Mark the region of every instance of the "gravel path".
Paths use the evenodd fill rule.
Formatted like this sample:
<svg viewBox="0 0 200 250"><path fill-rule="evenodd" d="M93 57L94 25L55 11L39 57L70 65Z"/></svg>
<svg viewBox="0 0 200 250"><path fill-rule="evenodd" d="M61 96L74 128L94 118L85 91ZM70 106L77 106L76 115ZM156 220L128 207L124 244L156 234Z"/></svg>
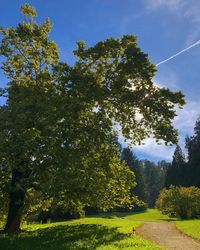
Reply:
<svg viewBox="0 0 200 250"><path fill-rule="evenodd" d="M200 250L200 243L178 231L175 226L176 225L172 222L146 222L136 230L137 234L141 236L146 239L156 243L164 247L164 249L175 250Z"/></svg>

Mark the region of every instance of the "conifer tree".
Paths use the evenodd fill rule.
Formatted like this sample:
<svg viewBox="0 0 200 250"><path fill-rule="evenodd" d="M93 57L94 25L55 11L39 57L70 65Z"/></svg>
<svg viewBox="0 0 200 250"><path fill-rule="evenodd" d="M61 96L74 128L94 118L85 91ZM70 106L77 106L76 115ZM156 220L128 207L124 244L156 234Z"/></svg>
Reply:
<svg viewBox="0 0 200 250"><path fill-rule="evenodd" d="M186 147L188 151L188 173L189 185L192 186L200 187L200 117L196 122L196 124L194 130L194 135L186 139Z"/></svg>
<svg viewBox="0 0 200 250"><path fill-rule="evenodd" d="M177 144L173 157L172 164L170 164L167 170L166 177L165 186L168 187L171 185L178 186L188 186L188 178L189 178L187 169L188 169L184 154L180 146L178 145Z"/></svg>
<svg viewBox="0 0 200 250"><path fill-rule="evenodd" d="M126 163L134 173L135 174L135 178L136 186L132 189L132 193L137 196L138 196L139 199L146 203L147 203L148 194L147 193L147 188L145 184L144 177L143 169L141 164L140 163L140 162L130 148L124 148L122 151L121 158L122 160L126 162Z"/></svg>

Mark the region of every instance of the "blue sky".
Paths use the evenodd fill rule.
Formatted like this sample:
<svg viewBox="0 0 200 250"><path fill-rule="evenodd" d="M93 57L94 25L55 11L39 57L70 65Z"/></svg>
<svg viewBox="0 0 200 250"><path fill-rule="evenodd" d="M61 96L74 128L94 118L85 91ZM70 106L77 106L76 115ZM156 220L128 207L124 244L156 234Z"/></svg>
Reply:
<svg viewBox="0 0 200 250"><path fill-rule="evenodd" d="M73 63L74 59L71 51L75 48L75 42L78 40L85 40L87 44L92 45L98 41L103 40L109 37L119 37L125 34L134 34L138 36L139 45L149 56L152 62L156 64L188 46L196 41L200 39L200 0L92 0L50 0L46 1L36 0L28 1L18 0L9 0L11 1L0 0L1 11L0 20L0 26L6 27L16 25L22 18L19 9L21 5L28 2L36 7L38 14L38 20L42 21L49 16L53 24L53 29L51 34L51 38L56 41L59 47L62 60L66 60L69 63ZM200 114L200 44L185 53L159 66L156 76L154 80L156 84L170 88L173 90L182 90L186 97L187 104L182 111L178 111L178 115L173 124L180 130L180 144L184 145L184 136L192 134L195 121ZM157 161L161 159L170 160L173 153L174 147L157 146L152 139L147 139L145 145L141 147L136 146L134 149L139 158L146 158ZM0 72L1 84L5 84L6 80Z"/></svg>

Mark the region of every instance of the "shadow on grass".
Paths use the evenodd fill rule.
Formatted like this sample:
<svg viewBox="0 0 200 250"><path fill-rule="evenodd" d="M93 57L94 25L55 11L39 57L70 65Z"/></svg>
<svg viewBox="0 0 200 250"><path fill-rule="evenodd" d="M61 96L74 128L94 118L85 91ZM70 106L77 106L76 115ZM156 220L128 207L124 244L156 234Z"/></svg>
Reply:
<svg viewBox="0 0 200 250"><path fill-rule="evenodd" d="M128 212L108 212L96 214L88 216L88 217L97 218L109 218L107 219L116 217L120 218L124 218L131 215L143 214L145 212L143 211L139 211L135 212L132 211Z"/></svg>
<svg viewBox="0 0 200 250"><path fill-rule="evenodd" d="M173 218L175 217L171 218L163 218L159 220L169 222L174 221L180 221L180 219L178 218Z"/></svg>
<svg viewBox="0 0 200 250"><path fill-rule="evenodd" d="M53 227L43 229L39 229L35 231L31 231L18 234L12 236L8 235L0 235L0 249L3 250L40 250L38 249L45 250L50 249L58 250L71 249L69 250L77 249L75 250L82 249L80 250L91 249L96 249L98 246L106 244L113 243L125 237L117 232L117 228L109 228L101 225L93 224L81 224L79 225L61 225Z"/></svg>
<svg viewBox="0 0 200 250"><path fill-rule="evenodd" d="M131 218L136 221L164 221L168 222L173 221L177 221L181 220L181 219L173 217L169 218L171 217L166 218L162 218L162 214L159 218L159 216L152 216L152 218L150 214L148 218L145 213L148 211L137 211L135 212L132 211L128 212L110 212L100 213L96 215L89 216L89 217L96 218L103 218L112 219L116 217L119 218L124 219L129 216L136 216ZM144 214L144 218L140 217L137 217L137 215L142 215Z"/></svg>

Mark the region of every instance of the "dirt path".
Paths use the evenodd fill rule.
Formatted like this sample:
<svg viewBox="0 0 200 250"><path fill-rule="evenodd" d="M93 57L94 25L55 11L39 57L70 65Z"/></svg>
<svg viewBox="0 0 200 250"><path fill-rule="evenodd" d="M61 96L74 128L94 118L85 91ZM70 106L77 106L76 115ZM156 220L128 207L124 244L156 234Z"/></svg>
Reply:
<svg viewBox="0 0 200 250"><path fill-rule="evenodd" d="M198 242L187 236L177 230L174 223L170 222L145 222L144 224L137 229L137 234L141 236L146 239L156 243L162 246L166 249L175 250L200 250L200 242Z"/></svg>

